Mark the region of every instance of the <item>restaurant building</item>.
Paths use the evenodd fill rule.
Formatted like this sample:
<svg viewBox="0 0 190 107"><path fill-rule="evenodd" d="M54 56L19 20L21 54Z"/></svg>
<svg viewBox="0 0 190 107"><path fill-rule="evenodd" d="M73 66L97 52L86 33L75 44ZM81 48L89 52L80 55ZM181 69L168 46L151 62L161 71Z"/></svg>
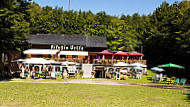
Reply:
<svg viewBox="0 0 190 107"><path fill-rule="evenodd" d="M49 60L53 60L57 62L74 62L78 63L78 68L82 69L87 72L88 71L87 75L90 75L92 70L97 72L96 73L95 77L100 78L104 78L107 71L114 69L113 65L119 62L130 63L128 64L137 62L139 63L146 64L146 60L143 60L143 54L135 52L129 53L124 52L108 51L104 51L108 48L106 42L106 37L96 37L84 35L77 35L57 34L34 34L26 36L28 39L24 42L23 43L25 50L24 50L20 52L14 52L14 56L12 51L8 51L3 53L3 57L4 62L1 63L1 67L2 71L15 71L19 70L19 68L15 63L11 63L11 61L22 58L24 59L35 58L43 58ZM84 67L89 65L91 69L85 69ZM42 66L39 66L38 70L40 70ZM62 68L57 69L57 70L61 70ZM68 69L70 69L69 66ZM90 76L85 76L88 77Z"/></svg>

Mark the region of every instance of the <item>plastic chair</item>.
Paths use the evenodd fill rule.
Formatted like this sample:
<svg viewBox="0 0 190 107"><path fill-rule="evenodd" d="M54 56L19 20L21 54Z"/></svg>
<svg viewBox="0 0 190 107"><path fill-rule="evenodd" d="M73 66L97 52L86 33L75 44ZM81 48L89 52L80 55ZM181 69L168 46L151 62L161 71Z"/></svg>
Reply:
<svg viewBox="0 0 190 107"><path fill-rule="evenodd" d="M165 82L166 85L167 80L167 79L168 78L164 77L162 78L162 82Z"/></svg>
<svg viewBox="0 0 190 107"><path fill-rule="evenodd" d="M186 81L186 79L185 78L181 78L181 80L179 84L180 84L184 85Z"/></svg>
<svg viewBox="0 0 190 107"><path fill-rule="evenodd" d="M179 78L176 78L176 79L173 84L173 85L178 84L179 84Z"/></svg>
<svg viewBox="0 0 190 107"><path fill-rule="evenodd" d="M152 76L152 81L156 80L155 79L153 75Z"/></svg>
<svg viewBox="0 0 190 107"><path fill-rule="evenodd" d="M59 73L59 76L63 75L62 74L61 70Z"/></svg>
<svg viewBox="0 0 190 107"><path fill-rule="evenodd" d="M155 82L159 82L160 84L160 77L156 77Z"/></svg>
<svg viewBox="0 0 190 107"><path fill-rule="evenodd" d="M55 72L51 72L51 79L56 79Z"/></svg>

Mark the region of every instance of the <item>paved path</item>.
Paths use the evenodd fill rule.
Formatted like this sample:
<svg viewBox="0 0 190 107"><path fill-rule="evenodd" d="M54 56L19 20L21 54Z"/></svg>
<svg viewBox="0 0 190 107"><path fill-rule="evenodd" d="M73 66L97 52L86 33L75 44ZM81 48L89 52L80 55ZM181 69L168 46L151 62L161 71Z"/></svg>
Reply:
<svg viewBox="0 0 190 107"><path fill-rule="evenodd" d="M54 81L49 80L51 81L35 80L29 80L17 79L13 79L10 81L0 81L3 82L18 82L33 83L71 83L86 84L93 84L108 85L118 85L133 86L141 86L152 87L159 88L172 89L185 90L190 91L190 87L188 88L176 86L170 85L165 85L151 84L135 83L124 83L112 81L104 79L72 79L64 81L60 81L52 80Z"/></svg>

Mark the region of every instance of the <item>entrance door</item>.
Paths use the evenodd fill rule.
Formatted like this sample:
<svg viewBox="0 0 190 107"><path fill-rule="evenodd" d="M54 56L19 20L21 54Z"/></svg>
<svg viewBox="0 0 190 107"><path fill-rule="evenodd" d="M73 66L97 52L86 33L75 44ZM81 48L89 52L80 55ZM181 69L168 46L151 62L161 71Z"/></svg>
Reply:
<svg viewBox="0 0 190 107"><path fill-rule="evenodd" d="M102 70L96 70L95 77L96 78L105 78L105 72Z"/></svg>

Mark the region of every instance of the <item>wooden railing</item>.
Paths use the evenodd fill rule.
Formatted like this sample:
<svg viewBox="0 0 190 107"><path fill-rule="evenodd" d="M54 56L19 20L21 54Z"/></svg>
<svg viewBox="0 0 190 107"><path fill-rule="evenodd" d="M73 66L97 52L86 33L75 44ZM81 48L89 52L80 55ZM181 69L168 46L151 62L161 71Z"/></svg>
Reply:
<svg viewBox="0 0 190 107"><path fill-rule="evenodd" d="M112 59L114 60L108 59L103 60L101 59L94 59L93 62L93 64L98 64L109 65L114 64L120 62L128 63L129 64L138 62L139 63L146 65L147 61L146 63L146 60L122 60Z"/></svg>
<svg viewBox="0 0 190 107"><path fill-rule="evenodd" d="M50 60L55 60L59 62L69 61L70 62L85 63L93 64L106 65L110 65L120 62L128 63L129 64L137 62L143 64L145 64L146 66L147 62L146 60L122 60L112 59L114 60L110 59L103 59L105 60L101 59L94 59L89 61L86 59L72 58L54 58Z"/></svg>

